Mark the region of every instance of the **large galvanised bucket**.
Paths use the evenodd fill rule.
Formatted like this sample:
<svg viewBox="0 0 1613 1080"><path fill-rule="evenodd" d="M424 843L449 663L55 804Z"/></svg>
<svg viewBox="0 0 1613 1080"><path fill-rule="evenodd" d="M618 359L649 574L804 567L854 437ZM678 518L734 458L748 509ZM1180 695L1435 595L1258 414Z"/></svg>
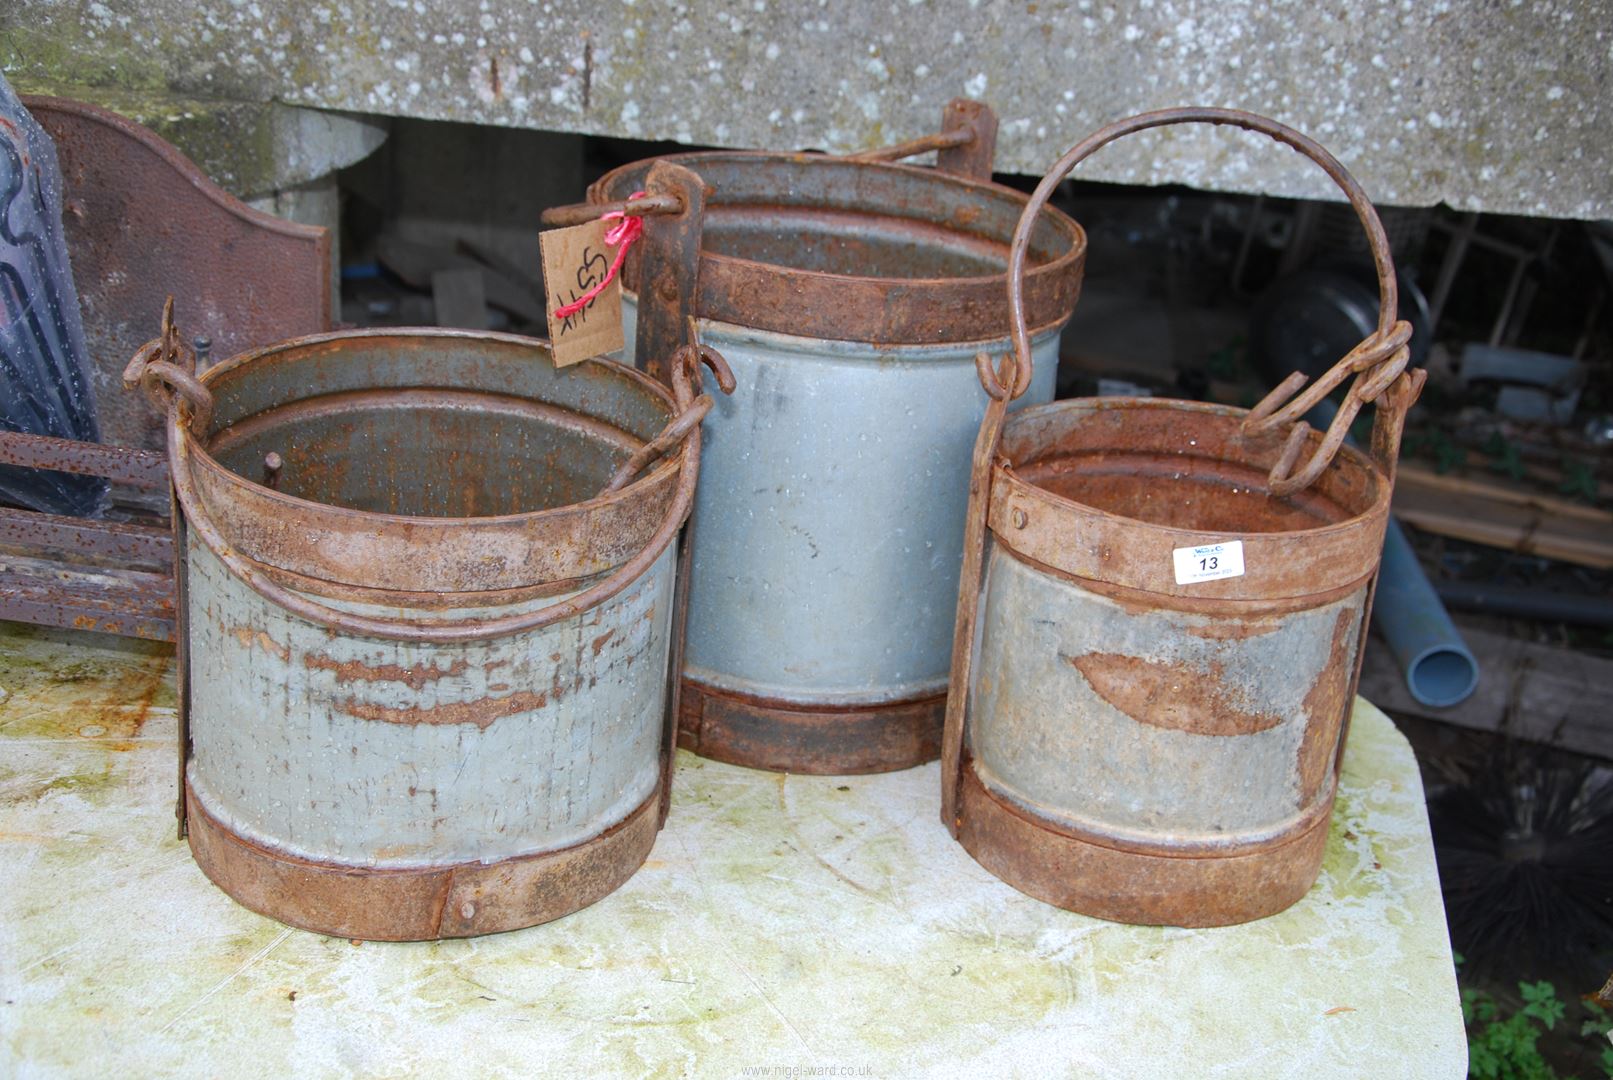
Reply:
<svg viewBox="0 0 1613 1080"><path fill-rule="evenodd" d="M703 483L697 497L681 719L681 745L709 757L756 767L807 773L856 773L908 768L938 755L966 498L956 479L967 472L971 441L984 409L973 370L976 352L1005 346L1009 327L1001 297L1010 236L1026 200L1022 193L944 170L809 154L710 152L664 158L694 171L705 186L705 209L695 305L701 336L728 357L742 390L718 403L707 420ZM1051 399L1060 333L1077 299L1086 240L1078 224L1058 212L1041 216L1030 238L1026 291L1031 350L1039 362L1026 402ZM589 190L594 203L618 201L645 187L650 161L609 172ZM638 295L627 296L627 320L639 316Z"/></svg>
<svg viewBox="0 0 1613 1080"><path fill-rule="evenodd" d="M182 522L183 822L201 869L241 904L292 925L339 936L393 941L466 936L532 925L564 915L607 895L643 862L664 817L671 755L668 669L676 535L694 499L699 449L698 423L711 398L694 394L692 363L677 363L673 391L622 365L595 361L556 371L542 342L510 336L430 330L355 332L307 337L240 355L198 377L168 321L163 337L138 354L128 373L166 404L168 453Z"/></svg>
<svg viewBox="0 0 1613 1080"><path fill-rule="evenodd" d="M1424 373L1406 370L1409 326L1396 322L1395 278L1383 229L1360 186L1317 143L1273 121L1230 110L1185 109L1146 114L1106 127L1069 151L1037 189L1016 232L1010 283L1015 348L996 367L983 355L979 374L991 402L976 443L942 772L943 820L977 861L1018 889L1059 906L1121 922L1198 926L1235 923L1275 913L1301 898L1319 873L1388 511L1401 428ZM1063 401L1006 415L1006 404L1029 384L1031 363L1019 271L1034 219L1054 187L1089 153L1128 133L1180 121L1234 125L1269 135L1316 160L1344 189L1367 231L1377 264L1383 303L1376 332L1308 390L1292 376L1253 411L1182 401L1113 398ZM1313 432L1298 417L1353 374L1344 405L1326 435ZM1376 403L1371 454L1340 444L1365 402Z"/></svg>

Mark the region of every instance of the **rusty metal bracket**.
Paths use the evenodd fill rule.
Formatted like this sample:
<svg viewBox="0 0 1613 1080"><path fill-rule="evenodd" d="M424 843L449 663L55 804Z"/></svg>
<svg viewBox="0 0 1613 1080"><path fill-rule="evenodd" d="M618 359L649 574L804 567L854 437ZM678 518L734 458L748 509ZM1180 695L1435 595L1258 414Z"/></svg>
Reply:
<svg viewBox="0 0 1613 1080"><path fill-rule="evenodd" d="M185 840L188 834L186 787L186 774L191 752L190 727L190 689L191 683L188 605L189 596L187 543L188 532L176 491L170 485L170 516L173 551L177 742L178 756L175 811L178 839Z"/></svg>
<svg viewBox="0 0 1613 1080"><path fill-rule="evenodd" d="M174 297L169 294L164 304L159 337L148 342L139 349L124 368L123 382L126 389L140 388L160 411L166 412L170 400L183 400L189 407L187 423L191 431L202 437L207 435L214 410L214 401L210 390L196 378L197 352L182 341L173 320Z"/></svg>
<svg viewBox="0 0 1613 1080"><path fill-rule="evenodd" d="M684 521L678 548L668 663L662 738L662 775L660 789L659 824L663 825L670 811L677 748L693 547L696 518L692 505ZM685 383L697 387L701 381L699 367L703 364L712 371L722 392L730 395L737 384L725 360L713 349L698 343L696 321L691 315L685 328L690 342L673 357L674 366L688 371L685 376L673 383L680 407L684 405L683 397L676 387ZM689 435L698 457L701 433L697 422ZM681 410L687 416L693 405L708 396L702 395Z"/></svg>
<svg viewBox="0 0 1613 1080"><path fill-rule="evenodd" d="M975 364L990 397L973 452L964 536L964 546L942 741L941 772L942 802L941 817L949 832L956 838L962 823L958 811L962 766L962 756L978 606L987 534L993 466L1016 379L1016 362L1012 353L1005 354L994 372L988 354L979 353Z"/></svg>
<svg viewBox="0 0 1613 1080"><path fill-rule="evenodd" d="M944 107L941 131L901 143L845 155L846 160L870 162L894 162L931 151L937 152L937 169L970 179L990 181L998 123L994 112L986 104L960 97L951 101Z"/></svg>
<svg viewBox="0 0 1613 1080"><path fill-rule="evenodd" d="M990 181L993 169L998 123L996 113L984 103L965 98L949 101L943 112L942 132L964 131L970 134L969 140L938 151L936 164L938 169L963 177L984 182Z"/></svg>
<svg viewBox="0 0 1613 1080"><path fill-rule="evenodd" d="M635 355L638 367L664 383L671 380L670 360L685 345L695 345L693 317L697 314L700 260L706 193L704 182L689 168L660 160L653 165L645 180L646 195L678 198L682 210L677 213L646 217L643 235L638 247L636 280L638 297Z"/></svg>
<svg viewBox="0 0 1613 1080"><path fill-rule="evenodd" d="M1407 414L1419 398L1426 381L1427 371L1420 368L1402 372L1377 399L1370 448L1371 457L1384 475L1392 492L1397 469L1399 452ZM1371 618L1380 574L1373 573L1357 629L1358 641L1365 642ZM1341 772L1353 711L1347 707L1341 726L1333 762L1335 777ZM1346 701L1353 702L1357 695L1366 650L1364 646L1357 648L1355 662L1350 678Z"/></svg>

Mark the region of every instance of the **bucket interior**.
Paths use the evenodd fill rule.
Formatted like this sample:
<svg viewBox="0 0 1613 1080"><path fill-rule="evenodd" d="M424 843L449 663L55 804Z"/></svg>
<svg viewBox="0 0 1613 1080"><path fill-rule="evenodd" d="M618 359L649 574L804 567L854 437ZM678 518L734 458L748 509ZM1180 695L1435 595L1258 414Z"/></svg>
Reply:
<svg viewBox="0 0 1613 1080"><path fill-rule="evenodd" d="M206 449L224 468L254 483L266 482L265 458L275 452L284 462L273 486L288 496L360 511L406 516L463 518L527 513L582 503L598 495L620 463L666 424L671 406L639 377L612 365L589 363L556 372L542 343L514 338L395 333L347 335L295 344L226 363L207 377L218 405Z"/></svg>
<svg viewBox="0 0 1613 1080"><path fill-rule="evenodd" d="M928 170L892 167L815 155L773 155L749 153L700 153L666 158L696 171L709 188L703 236L703 252L787 269L856 277L915 280L988 278L1006 272L1010 243L1026 198L1018 193ZM1043 214L1032 236L1028 263L1035 267L1068 255L1082 243L1078 226ZM606 199L622 199L643 188L651 161L619 169L602 180Z"/></svg>
<svg viewBox="0 0 1613 1080"><path fill-rule="evenodd" d="M1338 523L1364 514L1381 498L1383 483L1368 458L1346 446L1312 486L1289 497L1274 497L1265 485L1287 433L1246 436L1239 429L1245 413L1228 407L1162 400L1090 399L1057 403L1012 416L1005 427L1002 449L1018 476L1045 491L1104 512L1163 527L1224 534L1304 531ZM1305 461L1320 443L1321 433L1313 432L1300 457Z"/></svg>

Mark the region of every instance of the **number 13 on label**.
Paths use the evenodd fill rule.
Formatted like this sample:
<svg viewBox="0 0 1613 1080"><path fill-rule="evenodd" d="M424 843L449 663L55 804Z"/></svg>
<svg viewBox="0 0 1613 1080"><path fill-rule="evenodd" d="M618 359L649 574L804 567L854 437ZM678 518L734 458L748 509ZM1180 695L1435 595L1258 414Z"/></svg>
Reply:
<svg viewBox="0 0 1613 1080"><path fill-rule="evenodd" d="M1245 573L1243 543L1239 540L1204 546L1177 548L1173 550L1175 578L1177 584L1187 584L1240 576Z"/></svg>

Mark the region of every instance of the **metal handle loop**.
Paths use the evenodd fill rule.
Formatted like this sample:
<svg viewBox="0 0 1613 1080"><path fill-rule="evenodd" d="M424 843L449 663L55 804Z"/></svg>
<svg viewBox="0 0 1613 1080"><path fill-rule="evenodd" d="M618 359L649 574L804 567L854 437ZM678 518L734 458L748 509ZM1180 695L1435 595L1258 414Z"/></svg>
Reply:
<svg viewBox="0 0 1613 1080"><path fill-rule="evenodd" d="M1014 395L1013 391L1017 378L1018 365L1012 352L1003 354L997 368L993 368L990 356L986 352L982 351L976 354L975 363L977 375L986 394L994 401L1013 400Z"/></svg>
<svg viewBox="0 0 1613 1080"><path fill-rule="evenodd" d="M933 133L900 143L844 155L845 160L867 162L894 162L931 151L937 151L970 144L977 138L973 132L966 130L947 130Z"/></svg>
<svg viewBox="0 0 1613 1080"><path fill-rule="evenodd" d="M1263 134L1294 149L1322 168L1348 198L1367 235L1379 283L1380 309L1375 331L1303 394L1293 397L1308 380L1298 371L1282 383L1251 413L1244 430L1256 433L1294 420L1353 373L1358 377L1350 392L1354 407L1341 410L1316 453L1298 473L1290 473L1307 430L1297 428L1269 480L1273 494L1290 494L1308 485L1328 466L1339 446L1350 421L1340 423L1347 411L1351 421L1363 402L1374 400L1405 366L1409 325L1397 323L1398 291L1389 242L1376 212L1362 187L1330 152L1306 135L1279 122L1240 110L1193 107L1158 110L1124 119L1099 129L1068 151L1042 180L1022 213L1013 238L1007 277L1012 345L1018 362L1012 397L1017 398L1029 387L1032 364L1024 307L1024 272L1032 226L1057 186L1080 163L1102 147L1125 136L1155 127L1191 123L1233 126ZM1367 370L1378 366L1386 370L1368 382Z"/></svg>
<svg viewBox="0 0 1613 1080"><path fill-rule="evenodd" d="M716 350L704 345L696 344L681 347L673 357L674 395L681 409L657 437L636 451L613 475L601 494L617 491L652 462L667 453L697 427L714 405L714 399L708 394L693 396L693 388L701 379L699 368L704 363L713 373L723 394L731 394L737 383L725 359Z"/></svg>
<svg viewBox="0 0 1613 1080"><path fill-rule="evenodd" d="M352 635L396 641L443 644L476 642L541 629L577 615L614 597L652 566L675 537L692 508L699 467L700 436L698 418L683 435L679 461L679 480L670 509L645 546L604 579L571 597L531 612L482 620L472 619L439 623L379 618L341 610L284 587L255 563L233 549L205 512L189 475L189 447L177 397L169 399L167 441L173 487L187 523L228 570L265 599L312 623ZM690 380L698 379L701 361L712 367L731 392L734 379L721 355L703 346L685 348L695 356L691 362L673 364L673 389L683 418L697 400Z"/></svg>
<svg viewBox="0 0 1613 1080"><path fill-rule="evenodd" d="M678 445L694 427L698 426L713 406L715 401L707 394L701 394L693 400L689 407L680 411L655 439L645 444L618 468L601 492L607 494L621 489L643 469Z"/></svg>
<svg viewBox="0 0 1613 1080"><path fill-rule="evenodd" d="M685 203L675 195L668 193L650 193L631 199L600 203L583 202L548 208L540 213L541 224L553 226L575 226L599 219L608 213L619 213L628 217L637 217L683 213Z"/></svg>
<svg viewBox="0 0 1613 1080"><path fill-rule="evenodd" d="M195 377L196 352L183 342L173 322L173 298L170 294L165 300L159 336L140 347L125 368L122 378L126 389L141 388L160 411L166 412L176 394L190 406L189 425L193 431L205 435L210 425L214 410L214 400L210 390Z"/></svg>

